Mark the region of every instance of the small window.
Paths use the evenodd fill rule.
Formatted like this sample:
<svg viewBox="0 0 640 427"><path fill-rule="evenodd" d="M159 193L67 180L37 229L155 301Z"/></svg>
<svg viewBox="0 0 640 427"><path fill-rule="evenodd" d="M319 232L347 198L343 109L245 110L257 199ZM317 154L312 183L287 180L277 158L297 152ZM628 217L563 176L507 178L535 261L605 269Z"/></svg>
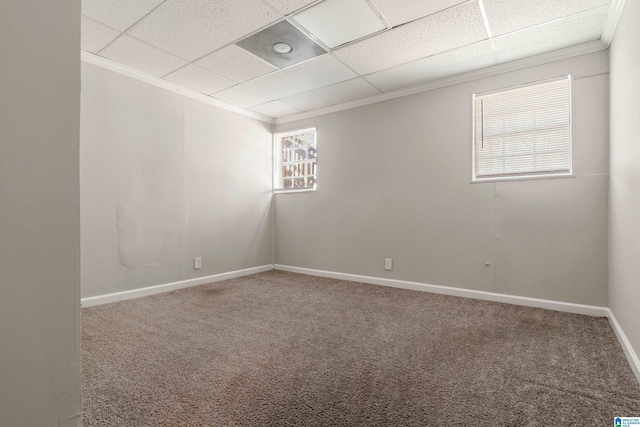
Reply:
<svg viewBox="0 0 640 427"><path fill-rule="evenodd" d="M474 124L473 181L495 180L556 175L570 175L572 168L571 91L570 75L561 79L483 94L476 94L473 98Z"/></svg>
<svg viewBox="0 0 640 427"><path fill-rule="evenodd" d="M276 160L274 185L276 190L316 190L317 168L317 151L316 128L311 128L286 133L276 134L275 139L275 158Z"/></svg>

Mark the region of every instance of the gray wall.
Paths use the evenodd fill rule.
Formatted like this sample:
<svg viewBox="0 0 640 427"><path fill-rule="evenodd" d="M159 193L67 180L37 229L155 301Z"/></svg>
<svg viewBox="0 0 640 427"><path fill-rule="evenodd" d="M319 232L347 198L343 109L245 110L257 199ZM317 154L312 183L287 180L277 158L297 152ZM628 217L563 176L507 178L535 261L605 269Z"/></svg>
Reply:
<svg viewBox="0 0 640 427"><path fill-rule="evenodd" d="M80 414L79 299L79 242L80 238L78 148L80 93L80 0L36 0L28 2L4 0L0 8L0 129L0 426L75 426Z"/></svg>
<svg viewBox="0 0 640 427"><path fill-rule="evenodd" d="M638 305L640 301L640 51L637 44L640 39L640 1L627 1L610 50L611 56L611 174L610 197L610 250L609 261L610 265L609 288L610 307L632 345L636 354L640 354L640 312Z"/></svg>
<svg viewBox="0 0 640 427"><path fill-rule="evenodd" d="M80 146L81 184L82 298L167 283L268 264L272 262L272 220L271 197L272 173L271 125L227 111L83 62L82 67L82 101ZM194 257L202 257L202 270L193 270Z"/></svg>
<svg viewBox="0 0 640 427"><path fill-rule="evenodd" d="M318 191L298 194L277 194L275 198L275 260L278 264L563 301L607 306L608 100L608 51L601 52L371 105L277 126L277 132L316 125L318 130ZM471 152L471 93L559 76L573 72L574 130L574 178L470 184ZM394 260L394 271L385 272L383 260L386 256Z"/></svg>

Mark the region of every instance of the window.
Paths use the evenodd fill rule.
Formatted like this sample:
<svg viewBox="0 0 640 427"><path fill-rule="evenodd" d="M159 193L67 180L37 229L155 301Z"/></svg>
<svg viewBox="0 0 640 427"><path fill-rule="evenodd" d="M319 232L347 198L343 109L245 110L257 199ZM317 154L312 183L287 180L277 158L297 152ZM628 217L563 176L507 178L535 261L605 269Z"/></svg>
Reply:
<svg viewBox="0 0 640 427"><path fill-rule="evenodd" d="M483 94L476 94L473 98L474 122L473 181L493 180L513 178L571 174L572 160L571 105L571 78L568 76L561 79Z"/></svg>
<svg viewBox="0 0 640 427"><path fill-rule="evenodd" d="M274 185L276 190L315 190L316 186L317 163L317 151L316 128L311 128L298 131L276 134L275 139L275 157L276 161Z"/></svg>

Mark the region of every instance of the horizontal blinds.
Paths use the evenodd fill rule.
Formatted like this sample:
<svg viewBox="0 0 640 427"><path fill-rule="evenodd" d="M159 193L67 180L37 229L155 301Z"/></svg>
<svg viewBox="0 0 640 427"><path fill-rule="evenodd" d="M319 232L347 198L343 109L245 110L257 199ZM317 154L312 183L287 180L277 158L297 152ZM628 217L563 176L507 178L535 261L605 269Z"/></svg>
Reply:
<svg viewBox="0 0 640 427"><path fill-rule="evenodd" d="M504 177L526 175L537 175L553 173L568 173L571 169L571 119L570 82L568 77L560 80L488 94L475 96L474 107L475 130L474 141L476 178Z"/></svg>

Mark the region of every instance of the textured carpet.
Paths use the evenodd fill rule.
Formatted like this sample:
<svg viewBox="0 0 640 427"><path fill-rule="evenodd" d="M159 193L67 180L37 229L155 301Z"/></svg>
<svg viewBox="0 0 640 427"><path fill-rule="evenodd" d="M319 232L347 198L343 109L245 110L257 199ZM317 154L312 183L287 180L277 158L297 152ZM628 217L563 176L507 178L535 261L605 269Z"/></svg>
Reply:
<svg viewBox="0 0 640 427"><path fill-rule="evenodd" d="M273 271L256 275L82 310L82 379L84 426L550 426L555 425L610 426L614 416L640 416L640 388L606 319L597 318Z"/></svg>

